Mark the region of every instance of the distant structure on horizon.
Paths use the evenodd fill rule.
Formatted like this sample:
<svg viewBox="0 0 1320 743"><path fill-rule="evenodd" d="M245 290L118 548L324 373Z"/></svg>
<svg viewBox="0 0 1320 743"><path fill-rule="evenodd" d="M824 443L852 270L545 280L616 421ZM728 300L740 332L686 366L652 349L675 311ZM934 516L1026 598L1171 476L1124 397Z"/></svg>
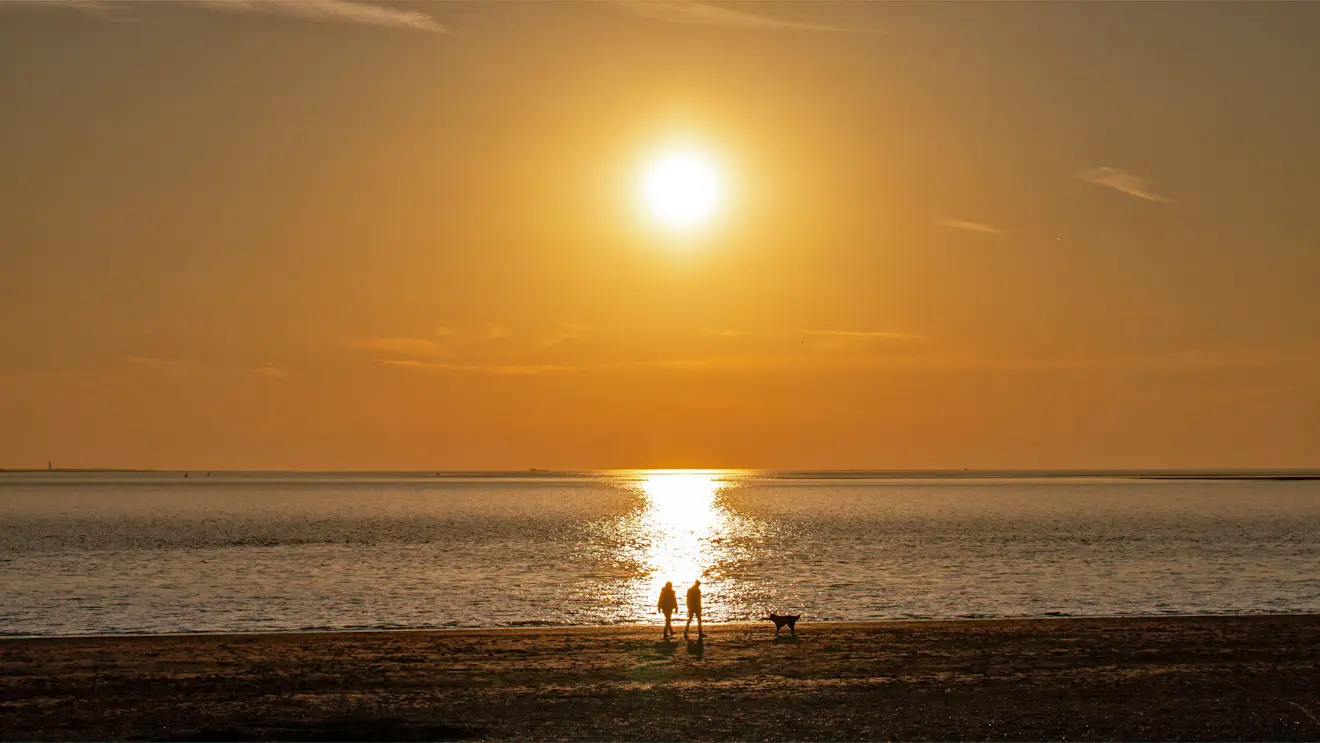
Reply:
<svg viewBox="0 0 1320 743"><path fill-rule="evenodd" d="M53 462L49 460L48 461L48 471L53 471Z"/></svg>

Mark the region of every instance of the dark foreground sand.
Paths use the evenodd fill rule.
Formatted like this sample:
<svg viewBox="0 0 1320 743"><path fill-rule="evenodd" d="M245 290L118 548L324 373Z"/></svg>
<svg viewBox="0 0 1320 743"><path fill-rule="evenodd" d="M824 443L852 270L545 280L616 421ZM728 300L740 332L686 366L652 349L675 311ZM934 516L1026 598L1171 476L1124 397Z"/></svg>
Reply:
<svg viewBox="0 0 1320 743"><path fill-rule="evenodd" d="M937 739L1320 740L1320 617L1244 617L801 625L798 641L775 641L770 625L713 627L702 648L660 643L652 628L13 640L0 641L0 737L9 740L173 739L178 740L416 740L433 739L652 740L675 739L809 740Z"/></svg>

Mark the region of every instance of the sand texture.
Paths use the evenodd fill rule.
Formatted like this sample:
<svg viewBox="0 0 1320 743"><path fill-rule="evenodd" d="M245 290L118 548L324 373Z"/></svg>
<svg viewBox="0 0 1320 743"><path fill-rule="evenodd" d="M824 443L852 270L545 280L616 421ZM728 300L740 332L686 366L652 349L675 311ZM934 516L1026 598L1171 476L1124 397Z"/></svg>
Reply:
<svg viewBox="0 0 1320 743"><path fill-rule="evenodd" d="M659 628L628 628L0 640L0 738L7 740L408 740L481 739L592 740L1060 740L1320 740L1320 616L1236 618L1088 619L800 625L797 641L774 639L771 624L712 627L701 647L659 642Z"/></svg>

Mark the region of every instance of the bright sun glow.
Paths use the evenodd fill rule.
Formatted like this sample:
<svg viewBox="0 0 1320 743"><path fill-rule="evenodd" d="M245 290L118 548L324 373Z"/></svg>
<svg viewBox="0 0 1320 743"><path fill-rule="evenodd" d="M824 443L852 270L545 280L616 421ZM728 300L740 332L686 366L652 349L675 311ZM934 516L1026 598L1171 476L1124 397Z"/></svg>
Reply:
<svg viewBox="0 0 1320 743"><path fill-rule="evenodd" d="M666 226L678 229L692 228L708 221L720 206L724 195L723 183L719 170L711 159L701 152L689 149L674 149L661 154L649 162L643 174L641 186L641 199L651 216Z"/></svg>

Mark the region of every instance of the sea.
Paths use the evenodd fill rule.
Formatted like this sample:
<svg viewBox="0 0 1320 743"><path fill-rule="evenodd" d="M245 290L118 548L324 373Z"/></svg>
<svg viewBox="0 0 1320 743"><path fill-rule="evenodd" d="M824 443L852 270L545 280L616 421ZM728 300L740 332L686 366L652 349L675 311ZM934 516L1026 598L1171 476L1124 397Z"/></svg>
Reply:
<svg viewBox="0 0 1320 743"><path fill-rule="evenodd" d="M656 624L659 587L672 581L681 599L699 579L706 622L752 621L773 612L803 615L802 622L1023 617L1289 613L1320 612L1320 480L1226 473L782 472L676 471L468 473L160 472L0 472L0 635L97 635Z"/></svg>

